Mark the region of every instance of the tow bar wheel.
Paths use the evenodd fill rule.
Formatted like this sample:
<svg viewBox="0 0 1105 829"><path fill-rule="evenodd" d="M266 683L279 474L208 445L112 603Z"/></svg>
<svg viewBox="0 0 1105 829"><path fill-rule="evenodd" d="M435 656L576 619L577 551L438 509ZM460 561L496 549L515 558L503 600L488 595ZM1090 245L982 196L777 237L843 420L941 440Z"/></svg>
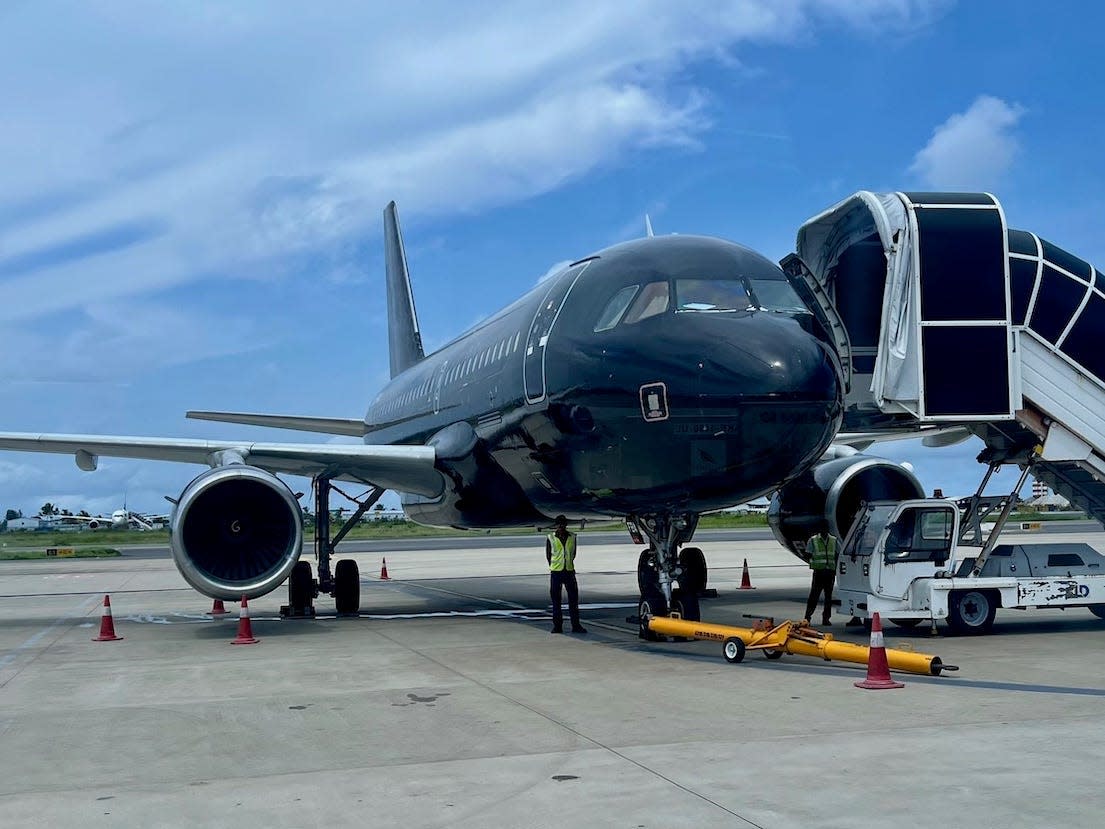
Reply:
<svg viewBox="0 0 1105 829"><path fill-rule="evenodd" d="M746 650L745 643L738 637L730 637L724 640L722 652L725 659L729 663L734 664L742 662L745 656Z"/></svg>

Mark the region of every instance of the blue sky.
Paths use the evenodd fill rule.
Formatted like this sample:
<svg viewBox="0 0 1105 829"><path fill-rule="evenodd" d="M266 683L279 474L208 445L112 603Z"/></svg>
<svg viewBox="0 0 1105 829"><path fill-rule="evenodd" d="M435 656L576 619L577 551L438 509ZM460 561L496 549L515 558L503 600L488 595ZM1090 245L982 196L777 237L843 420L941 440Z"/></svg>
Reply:
<svg viewBox="0 0 1105 829"><path fill-rule="evenodd" d="M257 430L183 420L188 407L359 417L387 375L380 212L390 198L398 200L424 337L430 347L442 344L529 287L554 264L642 234L645 211L658 232L704 233L733 239L778 260L791 250L801 222L859 189L986 189L1000 196L1011 225L1031 230L1099 265L1105 264L1102 128L1098 38L1103 12L1082 3L948 2L857 0L594 3L503 3L476 15L449 3L375 4L315 1L308 10L257 2L136 4L59 2L0 6L0 430L219 437L260 436ZM97 474L80 473L70 458L0 453L0 505L33 513L44 501L96 513L122 505L160 512L200 468L104 459ZM978 441L934 452L910 443L888 445L880 454L912 462L926 486L967 493L979 479ZM260 437L305 439L274 431Z"/></svg>

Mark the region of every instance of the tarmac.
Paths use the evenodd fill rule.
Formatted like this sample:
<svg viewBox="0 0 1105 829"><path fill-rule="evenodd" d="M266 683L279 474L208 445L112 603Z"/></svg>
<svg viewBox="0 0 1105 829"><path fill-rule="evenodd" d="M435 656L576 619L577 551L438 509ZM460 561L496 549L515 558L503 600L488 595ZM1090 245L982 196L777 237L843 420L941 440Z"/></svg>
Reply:
<svg viewBox="0 0 1105 829"><path fill-rule="evenodd" d="M753 653L739 666L725 663L715 642L642 642L625 618L635 612L637 547L584 535L578 560L586 635L551 635L542 539L520 546L480 549L398 549L386 553L390 581L379 580L381 551L355 552L362 573L362 617L335 620L330 599L320 598L316 620L280 620L284 589L249 603L257 645L232 647L238 612L213 621L210 601L186 586L166 556L0 562L0 811L3 827L577 827L1013 827L1099 827L1105 810L1105 623L1085 611L1000 611L991 637L929 637L927 629L886 628L887 645L936 654L961 672L940 677L897 675L905 689L860 691L864 667L792 657L770 662ZM748 625L745 614L795 618L803 612L809 571L771 540L752 538L703 541L717 598L702 602L708 621ZM119 642L96 642L104 593L110 593ZM866 637L835 618L834 636L858 642ZM1063 535L1105 550L1105 533ZM755 590L738 590L745 558Z"/></svg>

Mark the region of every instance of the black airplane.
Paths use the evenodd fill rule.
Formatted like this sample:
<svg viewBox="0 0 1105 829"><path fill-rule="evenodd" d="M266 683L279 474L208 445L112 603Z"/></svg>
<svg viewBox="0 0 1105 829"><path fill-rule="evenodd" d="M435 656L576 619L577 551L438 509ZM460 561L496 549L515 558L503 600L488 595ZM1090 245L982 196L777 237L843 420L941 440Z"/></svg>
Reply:
<svg viewBox="0 0 1105 829"><path fill-rule="evenodd" d="M842 424L842 368L823 319L799 297L779 266L746 247L716 238L678 235L622 243L572 263L493 316L428 356L423 351L394 202L384 210L391 380L371 403L363 420L223 412L189 412L188 417L358 437L364 445L328 445L95 436L0 433L0 449L73 453L80 468L91 471L100 455L203 463L211 467L191 482L176 501L171 522L173 558L186 580L201 593L223 600L264 595L289 579L289 614L309 613L318 593L334 594L339 614L357 612L360 576L352 559L329 566L335 544L387 488L399 492L407 515L421 523L462 528L547 526L557 513L576 521L624 518L636 542L648 544L637 566L644 611L680 610L686 618L699 618L698 595L707 581L702 550L688 546L701 514L742 503L791 485L791 525L804 539L827 517L839 512L842 529L863 498L916 496L916 479L896 465L830 446ZM276 473L310 476L315 481L317 581L301 556L304 522L297 498ZM360 482L374 488L345 526L331 538L327 497L334 480Z"/></svg>

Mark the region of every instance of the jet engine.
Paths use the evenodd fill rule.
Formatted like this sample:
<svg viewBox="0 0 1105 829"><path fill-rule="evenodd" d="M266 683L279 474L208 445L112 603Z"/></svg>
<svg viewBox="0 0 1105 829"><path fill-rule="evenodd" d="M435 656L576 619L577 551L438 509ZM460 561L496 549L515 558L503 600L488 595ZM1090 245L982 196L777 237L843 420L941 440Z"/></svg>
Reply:
<svg viewBox="0 0 1105 829"><path fill-rule="evenodd" d="M892 461L854 453L821 462L780 489L772 498L768 511L768 522L778 542L804 560L808 560L805 550L805 542L824 527L841 539L846 536L862 503L877 500L902 500L925 497L925 491L911 471Z"/></svg>
<svg viewBox="0 0 1105 829"><path fill-rule="evenodd" d="M186 581L202 593L214 598L233 600L257 597L271 592L288 577L300 555L303 537L303 521L301 509L294 495L279 478L263 470L243 464L232 464L206 471L194 479L183 491L173 511L171 545L174 561Z"/></svg>

